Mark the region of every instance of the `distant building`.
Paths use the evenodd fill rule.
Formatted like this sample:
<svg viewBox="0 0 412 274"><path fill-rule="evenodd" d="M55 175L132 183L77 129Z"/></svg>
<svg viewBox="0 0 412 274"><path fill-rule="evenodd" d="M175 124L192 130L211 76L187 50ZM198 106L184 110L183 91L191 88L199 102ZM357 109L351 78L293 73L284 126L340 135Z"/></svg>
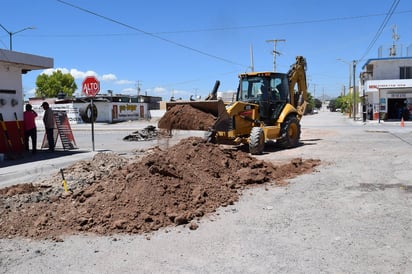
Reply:
<svg viewBox="0 0 412 274"><path fill-rule="evenodd" d="M36 123L41 124L43 115L43 111L40 106L43 101L48 101L50 106L53 110L62 110L66 111L70 124L89 123L92 121L92 109L94 110L93 115L93 121L97 122L112 123L131 120L148 119L152 118L152 111L159 110L160 106L161 97L145 96L138 96L103 94L99 94L94 97L80 97L72 99L54 98L42 99L44 98L30 98L29 102L33 105L33 107L39 114ZM91 104L93 98L93 109Z"/></svg>
<svg viewBox="0 0 412 274"><path fill-rule="evenodd" d="M406 120L412 120L412 57L391 57L387 58L368 59L363 66L360 76L360 92L365 95L365 106L368 113L368 118L387 120L399 120L403 117Z"/></svg>
<svg viewBox="0 0 412 274"><path fill-rule="evenodd" d="M217 92L217 98L220 99L225 102L232 102L236 101L236 92Z"/></svg>

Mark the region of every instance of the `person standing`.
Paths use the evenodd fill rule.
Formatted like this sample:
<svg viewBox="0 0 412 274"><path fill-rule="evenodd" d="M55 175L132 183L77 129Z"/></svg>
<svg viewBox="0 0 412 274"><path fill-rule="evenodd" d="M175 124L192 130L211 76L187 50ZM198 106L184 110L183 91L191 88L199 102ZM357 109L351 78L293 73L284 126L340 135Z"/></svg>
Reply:
<svg viewBox="0 0 412 274"><path fill-rule="evenodd" d="M37 130L35 122L35 118L38 116L36 112L32 109L32 105L30 104L26 104L25 109L25 111L23 115L24 119L25 143L24 142L26 151L29 151L29 139L31 139L32 143L32 153L35 154L37 150Z"/></svg>
<svg viewBox="0 0 412 274"><path fill-rule="evenodd" d="M45 128L47 139L48 141L49 151L53 152L55 148L54 139L54 128L55 124L53 112L48 103L47 102L43 102L41 106L45 111L44 113L43 120Z"/></svg>

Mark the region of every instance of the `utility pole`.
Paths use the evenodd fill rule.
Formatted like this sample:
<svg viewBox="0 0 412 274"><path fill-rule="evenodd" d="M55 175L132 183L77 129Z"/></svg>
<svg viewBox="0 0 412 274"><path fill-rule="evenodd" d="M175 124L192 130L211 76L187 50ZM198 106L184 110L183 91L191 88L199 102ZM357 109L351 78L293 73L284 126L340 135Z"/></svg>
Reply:
<svg viewBox="0 0 412 274"><path fill-rule="evenodd" d="M276 50L277 42L284 42L287 40L283 39L275 39L271 40L266 40L266 42L273 42L274 46L273 52L274 58L274 72L276 72L276 55L281 55L279 54L281 53Z"/></svg>
<svg viewBox="0 0 412 274"><path fill-rule="evenodd" d="M141 88L140 87L141 85L140 80L138 80L136 85L137 89L137 97L141 96L140 95Z"/></svg>
<svg viewBox="0 0 412 274"><path fill-rule="evenodd" d="M353 75L352 73L353 79L353 118L355 122L356 120L356 88L356 84L355 79L356 69L357 61L355 60L352 61L353 69Z"/></svg>
<svg viewBox="0 0 412 274"><path fill-rule="evenodd" d="M313 91L314 89L314 93L313 98L316 99L316 84L313 84L314 88Z"/></svg>

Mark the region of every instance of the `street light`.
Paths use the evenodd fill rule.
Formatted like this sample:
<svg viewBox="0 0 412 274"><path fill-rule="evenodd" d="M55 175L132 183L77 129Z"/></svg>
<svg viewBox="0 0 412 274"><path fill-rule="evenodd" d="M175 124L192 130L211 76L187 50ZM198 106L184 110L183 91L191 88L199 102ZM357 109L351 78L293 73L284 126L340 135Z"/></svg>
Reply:
<svg viewBox="0 0 412 274"><path fill-rule="evenodd" d="M15 34L22 32L26 30L33 29L35 29L35 27L31 26L27 27L17 31L13 32L7 30L4 26L0 24L0 27L4 30L9 34L9 40L10 44L9 48L11 52L12 50L12 36Z"/></svg>
<svg viewBox="0 0 412 274"><path fill-rule="evenodd" d="M356 61L349 62L344 60L340 58L335 59L348 65L349 69L349 75L348 88L348 92L350 92L351 81L352 75L352 69L353 71L353 119L356 120L356 94L355 90L356 88L355 77Z"/></svg>
<svg viewBox="0 0 412 274"><path fill-rule="evenodd" d="M349 67L349 74L348 78L349 76L348 87L348 91L349 93L351 82L352 66L352 62L349 62L344 60L340 58L335 59L339 61L340 61L348 65ZM343 95L345 96L345 92Z"/></svg>

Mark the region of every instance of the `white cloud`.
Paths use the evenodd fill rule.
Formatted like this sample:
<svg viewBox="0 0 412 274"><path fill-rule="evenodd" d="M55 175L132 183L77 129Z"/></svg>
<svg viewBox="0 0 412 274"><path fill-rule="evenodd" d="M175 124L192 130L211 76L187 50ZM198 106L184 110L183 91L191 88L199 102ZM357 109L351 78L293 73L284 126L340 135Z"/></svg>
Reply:
<svg viewBox="0 0 412 274"><path fill-rule="evenodd" d="M28 98L36 97L35 96L35 88L33 88L29 90L25 90L24 93L24 99L27 100L28 100Z"/></svg>
<svg viewBox="0 0 412 274"><path fill-rule="evenodd" d="M115 83L119 85L132 84L134 83L134 81L126 80L119 80L115 82Z"/></svg>
<svg viewBox="0 0 412 274"><path fill-rule="evenodd" d="M153 92L160 95L162 94L166 94L168 93L166 89L162 87L155 87L153 90Z"/></svg>
<svg viewBox="0 0 412 274"><path fill-rule="evenodd" d="M135 95L137 94L137 90L133 88L126 88L122 90L122 93L130 93Z"/></svg>
<svg viewBox="0 0 412 274"><path fill-rule="evenodd" d="M106 81L113 81L117 80L117 78L115 74L104 74L103 76L102 74L101 80Z"/></svg>
<svg viewBox="0 0 412 274"><path fill-rule="evenodd" d="M76 69L72 69L71 68L70 73L76 80L81 79L83 79L88 76L96 76L97 78L98 74L97 73L93 71L89 71L83 72Z"/></svg>
<svg viewBox="0 0 412 274"><path fill-rule="evenodd" d="M87 76L93 76L98 77L98 75L97 73L93 71L89 71L83 72L76 69L70 69L70 70L66 68L51 68L53 69L49 69L43 70L42 74L51 75L53 72L60 71L64 74L70 73L74 78L75 79L83 79Z"/></svg>

